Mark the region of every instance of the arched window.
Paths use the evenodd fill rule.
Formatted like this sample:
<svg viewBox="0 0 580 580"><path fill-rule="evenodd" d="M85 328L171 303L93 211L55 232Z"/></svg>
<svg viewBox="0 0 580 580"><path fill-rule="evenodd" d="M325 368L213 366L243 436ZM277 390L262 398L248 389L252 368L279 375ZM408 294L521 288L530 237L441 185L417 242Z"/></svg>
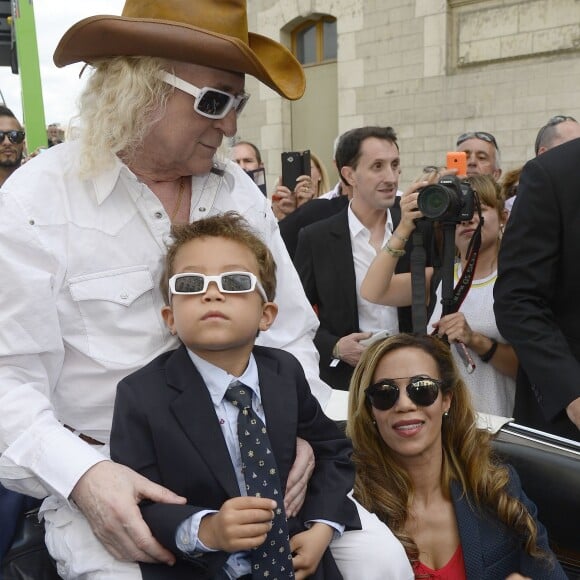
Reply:
<svg viewBox="0 0 580 580"><path fill-rule="evenodd" d="M307 20L298 26L292 33L292 49L296 57L302 65L312 65L336 60L337 56L337 36L336 19L328 16L324 16L317 19L312 19Z"/></svg>

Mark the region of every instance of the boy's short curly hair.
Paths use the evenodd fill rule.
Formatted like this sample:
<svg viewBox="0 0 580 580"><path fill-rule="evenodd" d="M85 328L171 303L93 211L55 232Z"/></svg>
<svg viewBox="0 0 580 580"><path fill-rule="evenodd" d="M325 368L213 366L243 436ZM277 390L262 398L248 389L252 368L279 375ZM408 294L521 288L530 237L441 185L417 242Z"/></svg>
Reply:
<svg viewBox="0 0 580 580"><path fill-rule="evenodd" d="M254 231L246 220L238 212L230 211L215 216L195 221L193 223L172 227L172 233L173 241L166 254L164 271L160 283L160 288L166 304L170 304L169 287L169 280L174 273L174 267L175 257L179 249L188 242L196 239L218 237L224 238L238 242L246 247L255 255L259 268L258 277L264 289L269 301L274 301L276 289L276 265L272 253L266 245Z"/></svg>

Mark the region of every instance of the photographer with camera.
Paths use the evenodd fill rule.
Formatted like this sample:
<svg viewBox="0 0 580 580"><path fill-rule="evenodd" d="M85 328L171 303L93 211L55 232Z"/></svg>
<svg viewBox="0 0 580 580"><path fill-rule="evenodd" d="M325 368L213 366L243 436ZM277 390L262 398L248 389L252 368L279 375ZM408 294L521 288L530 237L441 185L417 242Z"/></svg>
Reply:
<svg viewBox="0 0 580 580"><path fill-rule="evenodd" d="M507 217L497 184L491 176L476 175L461 181L453 176L443 176L437 184L433 175L430 180L415 182L401 198L401 221L393 235L372 263L361 286L361 297L379 304L405 307L412 303L412 274L394 274L395 266L404 253L404 245L416 228L416 220L423 218L455 228L455 247L460 259L453 265L455 281L462 279L463 271L473 269L472 283L458 311L442 316L440 275L431 268L425 268L426 296L435 302L429 326L440 336L446 335L450 343L459 343L453 354L461 374L468 385L477 411L511 417L515 395L515 377L518 363L513 348L503 340L497 328L493 311L493 287L497 274L497 258L504 224ZM471 260L470 243L481 223L481 243L476 260ZM481 206L481 216L474 209L477 197Z"/></svg>

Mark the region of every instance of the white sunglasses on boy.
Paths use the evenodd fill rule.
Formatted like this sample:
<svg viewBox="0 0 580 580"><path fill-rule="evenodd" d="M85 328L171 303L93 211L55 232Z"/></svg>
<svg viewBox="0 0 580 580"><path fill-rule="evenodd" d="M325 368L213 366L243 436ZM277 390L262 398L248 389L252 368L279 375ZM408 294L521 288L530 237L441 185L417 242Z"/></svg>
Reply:
<svg viewBox="0 0 580 580"><path fill-rule="evenodd" d="M169 280L169 290L171 295L193 295L206 293L210 282L215 282L220 292L228 294L247 293L257 290L264 301L267 302L268 300L265 290L255 275L250 272L236 271L232 271L213 276L197 273L181 273L173 275Z"/></svg>

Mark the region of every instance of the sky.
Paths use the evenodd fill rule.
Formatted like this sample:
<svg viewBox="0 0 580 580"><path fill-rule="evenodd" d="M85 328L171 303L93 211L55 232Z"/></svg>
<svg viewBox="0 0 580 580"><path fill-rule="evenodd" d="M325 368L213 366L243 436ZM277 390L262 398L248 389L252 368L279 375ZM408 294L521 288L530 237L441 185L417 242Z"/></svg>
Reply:
<svg viewBox="0 0 580 580"><path fill-rule="evenodd" d="M86 17L99 14L121 15L125 0L34 0L34 10L46 124L59 123L65 127L76 111L76 100L84 85L84 80L78 78L83 65L78 63L62 68L57 68L52 61L52 56L61 37L76 22ZM22 121L22 112L20 82L20 76L12 74L10 67L0 67L0 90L8 107L12 109L18 119Z"/></svg>

